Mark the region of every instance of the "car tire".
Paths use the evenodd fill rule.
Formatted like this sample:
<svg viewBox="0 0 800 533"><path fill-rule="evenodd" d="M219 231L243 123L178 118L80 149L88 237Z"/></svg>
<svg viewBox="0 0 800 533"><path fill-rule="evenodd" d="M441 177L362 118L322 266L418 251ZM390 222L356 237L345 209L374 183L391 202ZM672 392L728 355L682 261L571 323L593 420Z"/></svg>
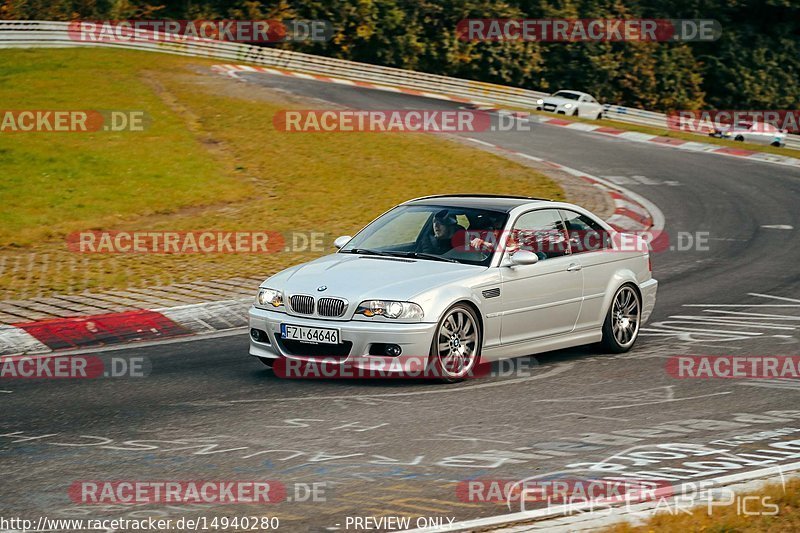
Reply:
<svg viewBox="0 0 800 533"><path fill-rule="evenodd" d="M577 118L579 118L579 111L576 107L576 109L572 114L571 116Z"/></svg>
<svg viewBox="0 0 800 533"><path fill-rule="evenodd" d="M260 357L258 357L259 361L266 366L270 368L272 368L277 360L276 358Z"/></svg>
<svg viewBox="0 0 800 533"><path fill-rule="evenodd" d="M776 147L781 147L781 143L777 141L775 141L771 143L771 146Z"/></svg>
<svg viewBox="0 0 800 533"><path fill-rule="evenodd" d="M603 324L601 345L606 350L613 353L623 353L629 351L635 343L638 337L641 320L641 312L642 308L641 297L636 287L632 283L627 283L618 288L613 297Z"/></svg>
<svg viewBox="0 0 800 533"><path fill-rule="evenodd" d="M471 307L463 303L459 303L452 306L445 312L436 327L432 341L429 357L429 370L431 374L441 381L451 383L461 381L468 377L480 362L482 339L482 333L477 315Z"/></svg>
<svg viewBox="0 0 800 533"><path fill-rule="evenodd" d="M744 137L740 135L737 135L734 140L737 141L742 142L744 141Z"/></svg>
<svg viewBox="0 0 800 533"><path fill-rule="evenodd" d="M602 113L598 113L597 118L596 116L596 120L602 120L603 116Z"/></svg>

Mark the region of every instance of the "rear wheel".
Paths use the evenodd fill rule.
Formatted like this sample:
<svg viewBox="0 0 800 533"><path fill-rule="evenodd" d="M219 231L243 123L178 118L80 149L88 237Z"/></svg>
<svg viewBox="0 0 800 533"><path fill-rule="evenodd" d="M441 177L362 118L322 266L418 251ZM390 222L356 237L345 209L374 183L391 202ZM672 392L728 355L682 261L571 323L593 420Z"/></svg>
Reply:
<svg viewBox="0 0 800 533"><path fill-rule="evenodd" d="M601 120L603 117L602 113L598 113L597 118L596 116L596 120Z"/></svg>
<svg viewBox="0 0 800 533"><path fill-rule="evenodd" d="M737 141L742 142L744 141L744 137L741 135L737 135L734 140Z"/></svg>
<svg viewBox="0 0 800 533"><path fill-rule="evenodd" d="M624 353L631 349L638 337L641 313L641 300L637 290L632 284L626 284L617 289L603 325L602 334L602 344L605 349L613 353Z"/></svg>
<svg viewBox="0 0 800 533"><path fill-rule="evenodd" d="M480 358L481 338L481 333L477 316L471 308L464 304L456 304L448 310L438 324L433 339L430 357L430 364L437 377L446 382L458 382L468 376L478 363Z"/></svg>
<svg viewBox="0 0 800 533"><path fill-rule="evenodd" d="M771 143L771 146L776 147L780 147L781 145L779 141L775 141Z"/></svg>

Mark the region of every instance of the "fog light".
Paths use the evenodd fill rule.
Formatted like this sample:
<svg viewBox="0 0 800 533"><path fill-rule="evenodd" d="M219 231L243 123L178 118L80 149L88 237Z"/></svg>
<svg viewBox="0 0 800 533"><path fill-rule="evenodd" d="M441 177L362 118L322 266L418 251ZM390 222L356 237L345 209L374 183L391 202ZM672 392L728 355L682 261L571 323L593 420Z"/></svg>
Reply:
<svg viewBox="0 0 800 533"><path fill-rule="evenodd" d="M269 343L267 333L264 331L254 328L250 328L250 335L253 340L260 342Z"/></svg>
<svg viewBox="0 0 800 533"><path fill-rule="evenodd" d="M396 357L400 355L402 351L400 346L395 344L387 344L385 348L385 354L391 357Z"/></svg>

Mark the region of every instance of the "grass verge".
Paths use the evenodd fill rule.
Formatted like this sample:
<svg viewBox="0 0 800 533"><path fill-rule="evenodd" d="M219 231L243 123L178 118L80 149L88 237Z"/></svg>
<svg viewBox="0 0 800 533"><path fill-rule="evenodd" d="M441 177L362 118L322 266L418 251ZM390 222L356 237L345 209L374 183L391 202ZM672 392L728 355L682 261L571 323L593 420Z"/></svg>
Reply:
<svg viewBox="0 0 800 533"><path fill-rule="evenodd" d="M323 232L331 240L340 234L350 234L396 203L416 196L453 192L512 193L563 199L563 191L547 177L504 158L432 135L418 134L323 133L287 134L274 130L271 119L278 110L299 106L263 89L211 74L213 61L131 51L96 49L0 50L0 99L10 109L142 109L152 118L145 132L93 133L17 133L0 135L0 198L4 206L0 220L0 298L13 299L90 290L169 284L194 280L264 275L322 253L304 253L183 255L79 254L66 250L65 235L83 230L170 231L236 231Z"/></svg>

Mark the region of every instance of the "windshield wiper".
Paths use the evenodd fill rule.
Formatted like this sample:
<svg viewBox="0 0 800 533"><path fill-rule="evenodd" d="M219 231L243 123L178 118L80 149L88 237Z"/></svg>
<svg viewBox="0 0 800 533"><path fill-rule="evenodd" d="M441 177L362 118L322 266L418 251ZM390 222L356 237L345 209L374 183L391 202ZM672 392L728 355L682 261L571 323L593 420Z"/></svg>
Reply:
<svg viewBox="0 0 800 533"><path fill-rule="evenodd" d="M433 260L455 263L461 263L454 259L441 256L434 254L422 252L392 252L392 254L401 255L405 257L419 258Z"/></svg>
<svg viewBox="0 0 800 533"><path fill-rule="evenodd" d="M392 254L385 252L376 250L360 248L354 248L345 252L349 253L367 255L387 256L391 256Z"/></svg>

